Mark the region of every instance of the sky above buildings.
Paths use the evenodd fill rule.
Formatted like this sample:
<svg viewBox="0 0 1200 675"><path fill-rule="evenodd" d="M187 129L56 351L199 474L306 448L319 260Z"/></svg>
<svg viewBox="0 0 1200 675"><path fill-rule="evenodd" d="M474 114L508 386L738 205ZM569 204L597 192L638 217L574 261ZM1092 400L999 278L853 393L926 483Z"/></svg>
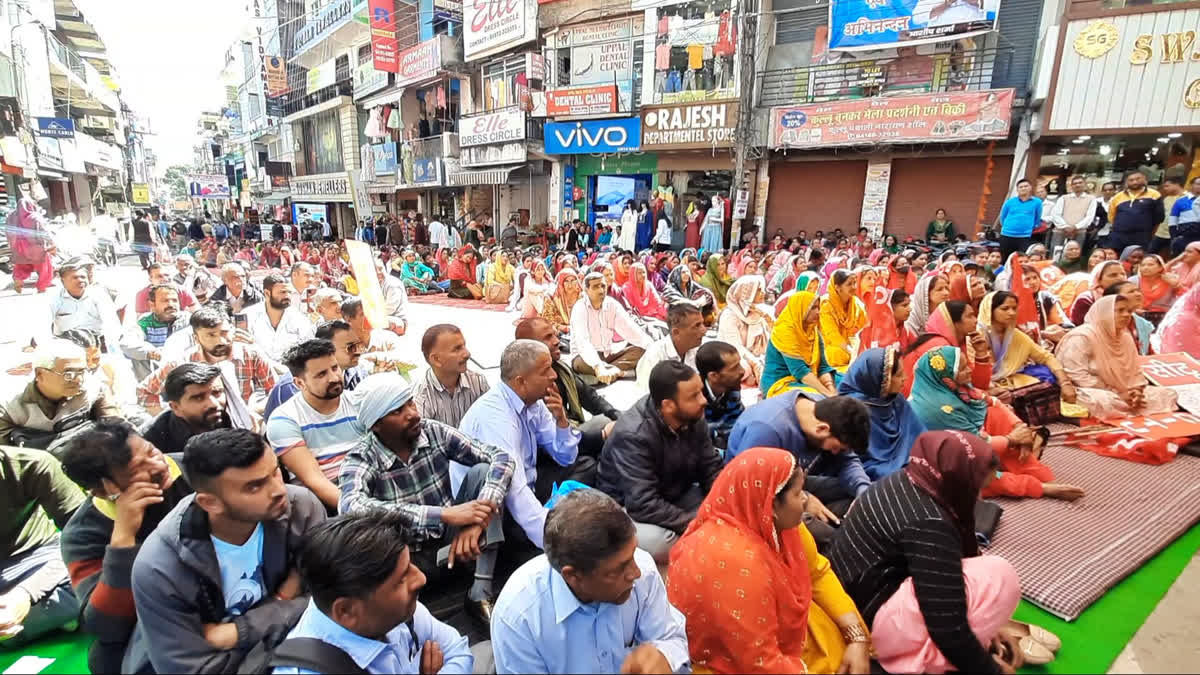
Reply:
<svg viewBox="0 0 1200 675"><path fill-rule="evenodd" d="M245 27L244 0L206 0L199 2L180 0L76 0L76 4L107 46L109 57L117 73L125 102L143 119L148 119L154 135L147 140L159 158L159 171L172 164L191 164L197 115L203 110L215 110L221 106L225 95L219 76L227 49Z"/></svg>

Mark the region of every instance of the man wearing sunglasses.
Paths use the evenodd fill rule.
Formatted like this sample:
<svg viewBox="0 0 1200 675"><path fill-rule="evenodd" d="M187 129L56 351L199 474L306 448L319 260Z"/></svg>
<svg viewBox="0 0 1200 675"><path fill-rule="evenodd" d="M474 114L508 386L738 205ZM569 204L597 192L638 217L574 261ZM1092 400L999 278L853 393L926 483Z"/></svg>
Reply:
<svg viewBox="0 0 1200 675"><path fill-rule="evenodd" d="M326 322L318 326L314 338L332 341L335 348L334 359L343 372L344 382L344 391L352 391L370 371L365 365L360 365L360 360L365 348L348 322L339 319ZM276 384L268 396L263 417L268 420L275 408L292 398L299 389L289 372L278 377Z"/></svg>
<svg viewBox="0 0 1200 675"><path fill-rule="evenodd" d="M48 448L56 436L87 421L94 421L107 416L122 417L120 410L106 395L104 388L90 384L85 380L88 372L85 350L74 343L54 337L39 346L33 358L33 379L22 388L4 399L0 399L0 444Z"/></svg>

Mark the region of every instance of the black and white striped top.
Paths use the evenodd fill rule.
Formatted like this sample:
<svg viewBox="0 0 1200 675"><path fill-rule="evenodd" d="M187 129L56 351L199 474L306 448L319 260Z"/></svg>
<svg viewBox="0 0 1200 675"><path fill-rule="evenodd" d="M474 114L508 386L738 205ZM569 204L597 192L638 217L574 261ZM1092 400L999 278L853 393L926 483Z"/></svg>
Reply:
<svg viewBox="0 0 1200 675"><path fill-rule="evenodd" d="M944 656L961 672L982 673L1000 672L997 665L975 636L968 622L960 537L949 516L929 495L917 488L901 470L874 484L858 498L836 534L828 557L838 578L870 626L879 609L896 591L905 579L911 576L922 614L931 637Z"/></svg>

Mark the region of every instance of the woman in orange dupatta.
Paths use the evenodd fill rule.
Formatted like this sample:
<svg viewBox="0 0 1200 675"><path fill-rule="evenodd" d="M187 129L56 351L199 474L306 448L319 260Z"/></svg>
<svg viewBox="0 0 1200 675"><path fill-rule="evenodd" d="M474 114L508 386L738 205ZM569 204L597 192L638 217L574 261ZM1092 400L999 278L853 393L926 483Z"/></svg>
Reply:
<svg viewBox="0 0 1200 675"><path fill-rule="evenodd" d="M869 673L869 636L863 620L802 521L807 498L804 492L804 473L790 452L771 448L754 448L741 453L721 472L696 516L671 551L667 593L671 604L685 615L689 648L695 672L732 673Z"/></svg>

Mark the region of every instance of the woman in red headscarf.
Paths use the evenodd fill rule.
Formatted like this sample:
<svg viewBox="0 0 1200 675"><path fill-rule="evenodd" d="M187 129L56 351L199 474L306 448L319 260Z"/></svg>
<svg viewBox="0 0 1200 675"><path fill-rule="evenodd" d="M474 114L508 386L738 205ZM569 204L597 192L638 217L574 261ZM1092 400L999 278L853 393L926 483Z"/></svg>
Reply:
<svg viewBox="0 0 1200 675"><path fill-rule="evenodd" d="M909 259L902 254L894 256L889 262L887 269L887 288L892 289L900 288L904 290L911 295L915 289L918 278L911 268Z"/></svg>
<svg viewBox="0 0 1200 675"><path fill-rule="evenodd" d="M455 257L449 264L448 277L450 282L449 297L480 300L483 296L483 289L477 282L476 272L477 260L474 249L468 244L459 249Z"/></svg>
<svg viewBox="0 0 1200 675"><path fill-rule="evenodd" d="M672 549L667 595L672 605L685 614L690 655L697 669L717 673L869 672L870 637L865 623L824 557L818 553L812 536L802 523L807 497L803 489L805 475L790 452L769 448L752 448L736 456L718 477L692 523Z"/></svg>

